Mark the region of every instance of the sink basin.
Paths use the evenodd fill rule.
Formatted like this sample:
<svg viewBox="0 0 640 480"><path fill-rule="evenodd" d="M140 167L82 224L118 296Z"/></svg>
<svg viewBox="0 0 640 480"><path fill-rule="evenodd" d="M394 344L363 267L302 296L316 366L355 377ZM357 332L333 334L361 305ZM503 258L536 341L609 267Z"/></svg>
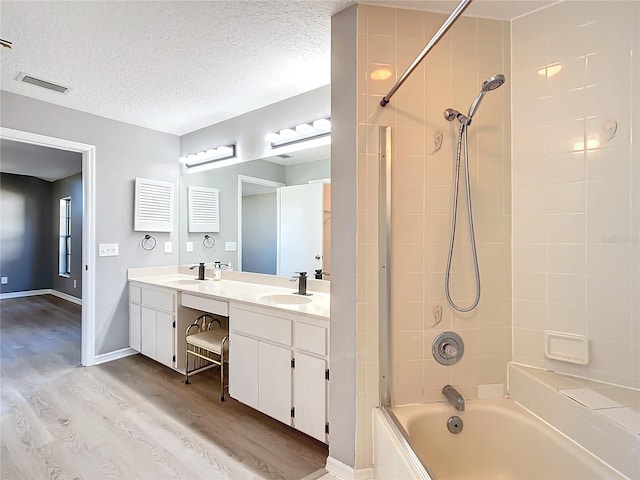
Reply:
<svg viewBox="0 0 640 480"><path fill-rule="evenodd" d="M175 285L196 285L201 283L202 281L201 280L193 279L178 279L180 280L176 280L168 281L167 283Z"/></svg>
<svg viewBox="0 0 640 480"><path fill-rule="evenodd" d="M281 304L298 305L310 303L313 300L309 297L292 294L273 294L260 297L259 296L259 300L267 303L276 304Z"/></svg>

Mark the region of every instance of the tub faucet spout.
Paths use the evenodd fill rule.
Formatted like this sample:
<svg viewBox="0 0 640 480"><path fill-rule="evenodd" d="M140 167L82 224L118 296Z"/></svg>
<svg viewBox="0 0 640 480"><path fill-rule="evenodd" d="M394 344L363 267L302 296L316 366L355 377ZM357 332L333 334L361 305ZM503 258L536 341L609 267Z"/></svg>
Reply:
<svg viewBox="0 0 640 480"><path fill-rule="evenodd" d="M458 411L465 411L465 400L461 395L453 386L449 385L445 385L442 390L443 394L447 399L454 407Z"/></svg>

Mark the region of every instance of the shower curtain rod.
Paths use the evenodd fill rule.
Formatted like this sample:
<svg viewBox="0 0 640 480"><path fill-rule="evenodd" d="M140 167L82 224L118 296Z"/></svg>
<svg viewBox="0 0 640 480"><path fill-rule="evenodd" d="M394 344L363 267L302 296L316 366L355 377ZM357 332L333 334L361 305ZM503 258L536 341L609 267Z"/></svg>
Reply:
<svg viewBox="0 0 640 480"><path fill-rule="evenodd" d="M399 79L386 96L381 99L380 104L383 108L388 104L391 98L428 53L437 43L469 5L473 0L461 0L460 2L450 15L413 62Z"/></svg>

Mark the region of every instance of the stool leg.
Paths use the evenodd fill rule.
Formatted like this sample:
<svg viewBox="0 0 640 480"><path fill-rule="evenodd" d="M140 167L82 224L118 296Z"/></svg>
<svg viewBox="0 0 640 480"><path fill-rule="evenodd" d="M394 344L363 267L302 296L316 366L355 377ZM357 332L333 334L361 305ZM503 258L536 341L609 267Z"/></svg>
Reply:
<svg viewBox="0 0 640 480"><path fill-rule="evenodd" d="M185 379L184 383L187 384L189 384L190 383L188 377L189 370L188 369L188 346L187 344L185 351Z"/></svg>
<svg viewBox="0 0 640 480"><path fill-rule="evenodd" d="M221 370L220 372L220 376L221 398L221 402L224 402L225 399L224 394L224 343L222 346L222 351L220 355L220 361L221 359L220 366Z"/></svg>

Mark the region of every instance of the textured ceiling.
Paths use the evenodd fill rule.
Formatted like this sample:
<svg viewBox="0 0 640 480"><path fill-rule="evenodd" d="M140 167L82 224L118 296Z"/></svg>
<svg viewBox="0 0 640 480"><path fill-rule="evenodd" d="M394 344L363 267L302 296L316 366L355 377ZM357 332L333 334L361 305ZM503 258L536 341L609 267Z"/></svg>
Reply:
<svg viewBox="0 0 640 480"><path fill-rule="evenodd" d="M13 49L0 48L2 65L0 87L4 90L121 121L179 135L198 129L330 83L330 16L356 2L352 0L80 1L2 1L0 5L0 36L13 42ZM464 14L509 19L550 2L533 0L475 0ZM371 0L370 3L427 10L450 12L458 2L454 0ZM71 88L66 94L56 93L15 80L20 71Z"/></svg>

